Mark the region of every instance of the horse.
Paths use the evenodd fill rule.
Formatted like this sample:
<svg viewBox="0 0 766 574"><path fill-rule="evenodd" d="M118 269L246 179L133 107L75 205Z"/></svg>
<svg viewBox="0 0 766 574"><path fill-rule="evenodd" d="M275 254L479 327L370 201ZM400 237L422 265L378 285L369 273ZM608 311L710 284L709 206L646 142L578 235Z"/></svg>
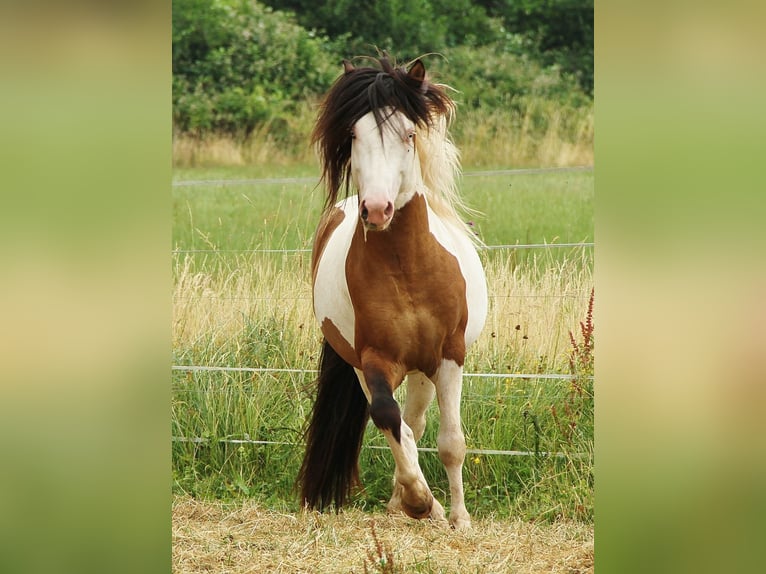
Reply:
<svg viewBox="0 0 766 574"><path fill-rule="evenodd" d="M320 156L326 201L314 238L311 260L314 312L323 336L316 395L305 433L306 450L297 480L304 508L322 510L334 504L336 510L345 504L359 482L358 459L368 419L384 434L395 461L394 484L388 510L447 524L444 508L432 494L418 462L417 443L425 431L425 412L436 395L439 407L438 454L445 467L450 487L449 525L457 529L471 527L464 499L462 472L466 449L460 414L463 366L467 347L479 337L487 314L486 278L477 252L478 238L461 216L467 209L458 195L459 155L447 132L456 108L444 85L430 82L421 58L400 67L384 53L367 66L356 66L344 59L344 70L323 98L311 138ZM393 393L407 378L407 390L403 413Z"/></svg>

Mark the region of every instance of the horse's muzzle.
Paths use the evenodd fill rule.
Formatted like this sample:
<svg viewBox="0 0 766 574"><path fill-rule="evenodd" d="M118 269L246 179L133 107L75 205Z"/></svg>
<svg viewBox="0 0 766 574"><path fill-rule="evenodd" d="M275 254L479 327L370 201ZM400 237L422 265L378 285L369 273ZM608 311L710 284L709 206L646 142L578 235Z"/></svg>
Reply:
<svg viewBox="0 0 766 574"><path fill-rule="evenodd" d="M381 201L373 201L363 200L360 206L360 216L365 225L368 230L382 230L386 228L392 219L394 212L394 204L390 201L385 202Z"/></svg>

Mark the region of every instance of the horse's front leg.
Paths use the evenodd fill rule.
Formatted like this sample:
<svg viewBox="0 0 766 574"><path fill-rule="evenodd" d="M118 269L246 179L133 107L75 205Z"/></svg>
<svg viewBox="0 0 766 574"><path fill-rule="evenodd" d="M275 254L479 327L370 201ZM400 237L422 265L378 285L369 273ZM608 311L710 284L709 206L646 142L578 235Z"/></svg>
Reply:
<svg viewBox="0 0 766 574"><path fill-rule="evenodd" d="M440 414L440 424L437 442L438 452L441 460L445 467L450 487L450 510L449 523L456 529L467 528L471 526L470 517L465 506L463 486L462 471L466 451L465 438L461 428L460 405L462 390L462 367L454 361L444 359L436 375L436 391Z"/></svg>
<svg viewBox="0 0 766 574"><path fill-rule="evenodd" d="M435 385L421 372L407 374L407 393L404 405L404 411L402 417L405 424L412 430L414 442L417 444L424 434L426 423L426 412L435 395ZM404 511L401 498L403 491L403 487L399 485L395 476L394 480L392 497L387 506L388 512L395 513Z"/></svg>
<svg viewBox="0 0 766 574"><path fill-rule="evenodd" d="M418 462L418 454L416 444L416 436L413 430L401 416L398 404L394 398L392 389L396 386L388 382L388 377L381 369L370 367L357 372L370 402L370 414L374 423L386 438L395 461L394 488L389 508L393 511L401 510L411 518L429 518L446 523L444 508L432 495ZM412 417L420 435L422 435L424 425L418 425L419 417ZM394 378L397 384L402 380ZM408 408L404 414L409 415Z"/></svg>

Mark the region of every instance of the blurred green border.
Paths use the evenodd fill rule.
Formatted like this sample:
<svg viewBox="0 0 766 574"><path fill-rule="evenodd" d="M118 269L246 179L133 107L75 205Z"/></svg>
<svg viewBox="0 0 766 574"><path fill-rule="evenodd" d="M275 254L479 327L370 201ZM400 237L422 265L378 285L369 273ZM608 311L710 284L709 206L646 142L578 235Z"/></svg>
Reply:
<svg viewBox="0 0 766 574"><path fill-rule="evenodd" d="M0 571L168 572L170 563L169 381L170 111L170 6L36 2L3 7L0 16L0 113L3 173L0 248L3 268L0 427L4 471L0 475ZM599 350L596 366L596 568L598 572L750 572L760 570L765 506L763 343L763 162L764 102L762 3L643 2L639 5L599 2L596 17L596 291Z"/></svg>
<svg viewBox="0 0 766 574"><path fill-rule="evenodd" d="M725 4L689 2L599 3L596 16L596 323L599 327L596 369L596 572L750 572L762 569L761 542L764 538L766 411L763 367L764 339L761 333L766 268L762 264L764 197L760 165L766 124L763 65L764 41L758 25L765 17L763 4L739 2Z"/></svg>

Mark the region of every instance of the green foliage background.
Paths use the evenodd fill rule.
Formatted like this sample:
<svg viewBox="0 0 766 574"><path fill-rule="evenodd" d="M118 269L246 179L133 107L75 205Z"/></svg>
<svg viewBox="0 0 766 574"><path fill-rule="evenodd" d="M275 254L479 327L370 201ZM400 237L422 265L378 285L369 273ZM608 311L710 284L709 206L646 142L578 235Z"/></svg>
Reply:
<svg viewBox="0 0 766 574"><path fill-rule="evenodd" d="M264 126L275 139L291 137L291 118L302 103L320 98L340 71L340 60L360 55L374 55L377 49L388 51L401 62L431 53L426 66L461 93L461 105L469 109L526 108L531 100L552 100L567 106L587 106L593 93L593 2L525 0L516 3L509 0L470 2L466 0L385 0L366 4L352 1L267 0L265 4L251 0L174 0L172 25L173 109L174 132L196 135L225 134L242 139Z"/></svg>

